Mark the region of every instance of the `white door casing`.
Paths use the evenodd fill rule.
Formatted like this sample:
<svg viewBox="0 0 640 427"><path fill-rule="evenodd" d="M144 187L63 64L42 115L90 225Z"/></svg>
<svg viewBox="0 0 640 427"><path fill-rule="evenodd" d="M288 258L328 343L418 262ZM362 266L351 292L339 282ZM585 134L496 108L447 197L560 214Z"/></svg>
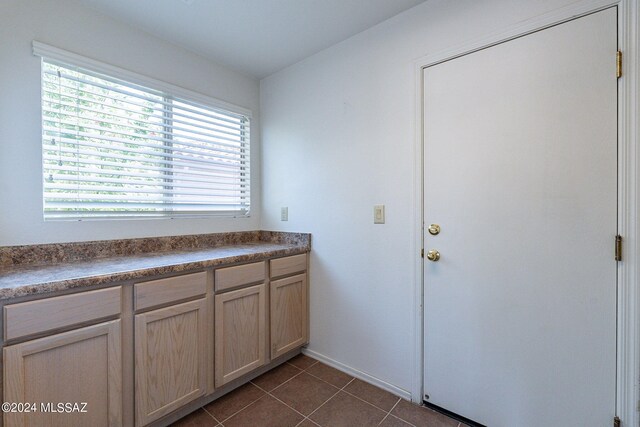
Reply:
<svg viewBox="0 0 640 427"><path fill-rule="evenodd" d="M615 69L611 66L617 47L615 7L426 68L424 74L424 224L439 223L443 231L436 237L425 232L425 250L438 249L442 255L440 262L424 264L424 391L430 402L488 425L609 425L615 412L616 314L616 267L612 254L617 216L616 86Z"/></svg>

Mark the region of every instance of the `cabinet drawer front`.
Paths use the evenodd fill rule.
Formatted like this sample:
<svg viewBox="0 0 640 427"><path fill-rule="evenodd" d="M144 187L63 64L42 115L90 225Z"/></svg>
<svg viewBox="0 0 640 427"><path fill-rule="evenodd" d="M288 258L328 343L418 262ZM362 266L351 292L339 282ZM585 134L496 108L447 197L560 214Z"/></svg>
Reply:
<svg viewBox="0 0 640 427"><path fill-rule="evenodd" d="M55 297L4 306L4 332L5 340L9 340L73 325L117 315L121 313L121 287L116 287Z"/></svg>
<svg viewBox="0 0 640 427"><path fill-rule="evenodd" d="M206 272L195 273L140 283L135 284L135 309L139 310L196 297L206 293Z"/></svg>
<svg viewBox="0 0 640 427"><path fill-rule="evenodd" d="M270 277L278 277L306 271L307 267L307 254L302 254L298 255L270 260Z"/></svg>
<svg viewBox="0 0 640 427"><path fill-rule="evenodd" d="M256 263L248 264L225 268L222 268L215 271L215 287L216 291L222 291L244 285L247 285L264 281L265 277L265 262L258 262Z"/></svg>

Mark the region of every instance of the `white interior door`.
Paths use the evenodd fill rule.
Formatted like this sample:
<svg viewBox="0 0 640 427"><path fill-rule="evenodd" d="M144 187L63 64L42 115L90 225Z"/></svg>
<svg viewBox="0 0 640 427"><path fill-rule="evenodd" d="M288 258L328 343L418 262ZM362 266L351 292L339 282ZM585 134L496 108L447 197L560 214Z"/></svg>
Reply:
<svg viewBox="0 0 640 427"><path fill-rule="evenodd" d="M424 69L424 194L425 250L439 250L440 261L424 261L424 391L431 403L485 425L529 427L552 426L611 426L615 410L616 352L616 263L614 259L614 238L617 228L617 149L616 8L610 8ZM439 224L442 232L432 236L425 230L431 224Z"/></svg>

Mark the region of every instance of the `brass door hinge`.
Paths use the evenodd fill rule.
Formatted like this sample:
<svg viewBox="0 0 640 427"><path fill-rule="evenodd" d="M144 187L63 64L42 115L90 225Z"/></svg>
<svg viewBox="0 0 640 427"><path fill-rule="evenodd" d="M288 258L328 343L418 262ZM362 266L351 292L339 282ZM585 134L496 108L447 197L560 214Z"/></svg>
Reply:
<svg viewBox="0 0 640 427"><path fill-rule="evenodd" d="M616 74L617 78L620 78L622 75L622 53L619 49L616 53Z"/></svg>
<svg viewBox="0 0 640 427"><path fill-rule="evenodd" d="M621 261L622 259L622 236L620 235L616 235L615 238L615 260L617 261Z"/></svg>
<svg viewBox="0 0 640 427"><path fill-rule="evenodd" d="M620 427L621 425L621 421L619 417L617 416L614 417L613 426L616 427Z"/></svg>

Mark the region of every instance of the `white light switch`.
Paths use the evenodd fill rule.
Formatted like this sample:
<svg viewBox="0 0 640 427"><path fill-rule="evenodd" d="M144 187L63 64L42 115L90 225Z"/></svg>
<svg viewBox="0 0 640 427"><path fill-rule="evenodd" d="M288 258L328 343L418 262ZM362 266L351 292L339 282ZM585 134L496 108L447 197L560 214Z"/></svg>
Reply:
<svg viewBox="0 0 640 427"><path fill-rule="evenodd" d="M288 221L288 207L281 207L281 221Z"/></svg>
<svg viewBox="0 0 640 427"><path fill-rule="evenodd" d="M374 205L374 224L384 224L385 222L385 206L383 205Z"/></svg>

